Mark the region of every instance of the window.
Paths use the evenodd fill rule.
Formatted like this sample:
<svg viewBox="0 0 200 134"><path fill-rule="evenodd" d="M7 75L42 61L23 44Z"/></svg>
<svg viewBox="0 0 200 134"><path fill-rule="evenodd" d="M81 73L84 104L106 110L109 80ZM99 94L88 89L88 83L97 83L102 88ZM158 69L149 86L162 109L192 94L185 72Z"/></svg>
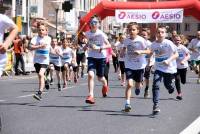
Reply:
<svg viewBox="0 0 200 134"><path fill-rule="evenodd" d="M186 31L190 31L190 24L189 23L185 23L184 31L185 30Z"/></svg>
<svg viewBox="0 0 200 134"><path fill-rule="evenodd" d="M16 0L16 4L18 5L22 5L22 0Z"/></svg>
<svg viewBox="0 0 200 134"><path fill-rule="evenodd" d="M181 33L181 26L178 22L176 26L178 27L176 29L178 33Z"/></svg>
<svg viewBox="0 0 200 134"><path fill-rule="evenodd" d="M198 30L199 32L200 28L200 23L198 23L197 31Z"/></svg>

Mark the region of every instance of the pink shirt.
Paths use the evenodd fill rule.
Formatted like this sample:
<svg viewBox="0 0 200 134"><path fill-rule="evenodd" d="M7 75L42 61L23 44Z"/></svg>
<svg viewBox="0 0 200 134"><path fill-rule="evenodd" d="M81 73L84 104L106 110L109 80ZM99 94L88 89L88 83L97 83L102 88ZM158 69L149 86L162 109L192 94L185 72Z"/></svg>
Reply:
<svg viewBox="0 0 200 134"><path fill-rule="evenodd" d="M113 52L112 48L108 48L107 50L106 48L106 63L109 63L109 61L112 57L112 52Z"/></svg>

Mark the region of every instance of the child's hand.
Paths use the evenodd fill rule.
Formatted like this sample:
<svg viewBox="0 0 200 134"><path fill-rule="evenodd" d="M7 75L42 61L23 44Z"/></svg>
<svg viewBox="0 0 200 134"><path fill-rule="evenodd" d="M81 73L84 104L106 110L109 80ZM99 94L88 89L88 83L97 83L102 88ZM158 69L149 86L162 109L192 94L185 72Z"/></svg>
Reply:
<svg viewBox="0 0 200 134"><path fill-rule="evenodd" d="M141 51L139 50L135 50L134 53L138 55L141 55Z"/></svg>
<svg viewBox="0 0 200 134"><path fill-rule="evenodd" d="M164 60L163 63L164 64L168 66L169 65L169 61L168 60Z"/></svg>
<svg viewBox="0 0 200 134"><path fill-rule="evenodd" d="M0 54L2 54L6 53L7 49L5 46L5 44L4 46L1 42L0 45Z"/></svg>
<svg viewBox="0 0 200 134"><path fill-rule="evenodd" d="M185 61L181 61L180 64L183 65L185 64Z"/></svg>

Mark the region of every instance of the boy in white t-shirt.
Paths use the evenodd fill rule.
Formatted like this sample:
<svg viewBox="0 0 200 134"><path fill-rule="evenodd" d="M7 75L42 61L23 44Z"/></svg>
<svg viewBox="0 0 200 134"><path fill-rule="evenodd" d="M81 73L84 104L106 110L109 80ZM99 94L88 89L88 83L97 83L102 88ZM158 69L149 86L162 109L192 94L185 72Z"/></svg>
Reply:
<svg viewBox="0 0 200 134"><path fill-rule="evenodd" d="M57 85L58 87L58 91L61 91L62 90L61 83L61 69L62 63L61 59L63 55L62 54L62 50L61 46L58 45L58 43L57 38L53 37L55 38L52 38L51 47L51 51L49 57L50 55L50 66L49 64L51 78L50 82L50 84L53 79L52 76L53 78L53 71L56 70L56 74L58 83Z"/></svg>
<svg viewBox="0 0 200 134"><path fill-rule="evenodd" d="M156 35L157 39L157 40L152 43L151 48L151 54L155 53L155 70L153 80L152 90L153 94L153 104L154 102L153 109L153 114L156 114L160 112L159 105L158 107L159 100L159 96L160 84L163 77L164 86L168 89L169 94L172 94L174 91L175 86L174 82L175 80L174 75L177 71L177 67L176 60L178 56L178 53L177 48L173 42L167 39L165 39L166 35L166 28L164 27L158 27Z"/></svg>
<svg viewBox="0 0 200 134"><path fill-rule="evenodd" d="M6 15L0 14L0 78L2 74L7 61L7 57L6 52L8 48L14 39L18 32L18 29L14 22L8 17ZM4 35L5 30L8 30L10 32L8 36L5 40L6 41L3 41Z"/></svg>
<svg viewBox="0 0 200 134"><path fill-rule="evenodd" d="M130 22L127 27L128 31L129 37L126 38L123 43L124 43L124 51L126 51L125 57L124 62L125 60L125 68L127 83L126 91L125 92L126 99L125 108L125 112L129 112L131 109L130 101L131 97L131 89L133 86L133 81L135 81L135 94L138 95L140 94L140 90L142 85L144 70L145 66L146 68L146 63L145 54L150 51L148 50L147 49L147 43L145 39L138 35L139 31L139 27L137 23L133 22Z"/></svg>
<svg viewBox="0 0 200 134"><path fill-rule="evenodd" d="M38 35L32 38L30 48L30 50L35 50L34 59L34 65L37 75L38 73L39 85L39 91L35 94L33 96L35 99L40 100L42 99L42 96L41 96L44 89L45 83L45 72L49 64L49 56L51 45L51 39L48 35L47 37L47 28L45 24L40 23L38 26Z"/></svg>
<svg viewBox="0 0 200 134"><path fill-rule="evenodd" d="M149 93L149 81L151 70L151 69L154 64L155 58L154 60L154 55L151 55L151 57L148 53L145 57L147 61L147 64L145 68L144 76L145 80L144 79L145 84L144 97L144 98L148 98L150 96ZM151 44L153 43L149 40L150 35L150 31L147 29L142 29L141 35L147 42L147 47L150 48L151 48Z"/></svg>
<svg viewBox="0 0 200 134"><path fill-rule="evenodd" d="M90 20L90 26L91 30L85 33L88 40L88 45L87 43L88 49L88 84L89 94L87 98L86 99L86 103L93 104L95 103L94 96L94 72L96 69L96 74L98 78L99 81L102 82L103 86L102 89L102 93L103 97L105 97L107 96L108 88L107 82L104 76L105 67L106 63L106 49L111 47L110 43L109 43L106 35L98 28L100 24L99 19L97 16L93 16Z"/></svg>

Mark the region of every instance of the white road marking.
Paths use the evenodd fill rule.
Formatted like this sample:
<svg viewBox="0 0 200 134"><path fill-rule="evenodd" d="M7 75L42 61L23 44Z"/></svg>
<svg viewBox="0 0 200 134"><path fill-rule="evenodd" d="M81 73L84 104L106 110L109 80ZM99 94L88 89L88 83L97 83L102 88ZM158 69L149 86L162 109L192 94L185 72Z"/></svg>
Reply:
<svg viewBox="0 0 200 134"><path fill-rule="evenodd" d="M15 97L18 98L24 98L29 97L35 95L33 94L28 94L30 95L26 95Z"/></svg>
<svg viewBox="0 0 200 134"><path fill-rule="evenodd" d="M29 97L35 95L33 94L27 94L29 95L25 95L16 97L17 99L22 98L24 98ZM65 90L77 87L79 86L69 86L71 87L67 87L62 90L62 91ZM88 83L82 83L79 85L86 85ZM0 102L3 101L7 101L5 100L0 100ZM49 92L43 92L45 94Z"/></svg>
<svg viewBox="0 0 200 134"><path fill-rule="evenodd" d="M181 132L178 134L200 134L200 115L197 119L186 128Z"/></svg>
<svg viewBox="0 0 200 134"><path fill-rule="evenodd" d="M9 79L5 78L7 79L2 79L4 78L0 79L0 81L10 81L21 80L32 79L37 77L37 75L34 75L34 76L20 77L21 76L17 77L9 77Z"/></svg>
<svg viewBox="0 0 200 134"><path fill-rule="evenodd" d="M0 100L0 102L5 102L7 100Z"/></svg>

